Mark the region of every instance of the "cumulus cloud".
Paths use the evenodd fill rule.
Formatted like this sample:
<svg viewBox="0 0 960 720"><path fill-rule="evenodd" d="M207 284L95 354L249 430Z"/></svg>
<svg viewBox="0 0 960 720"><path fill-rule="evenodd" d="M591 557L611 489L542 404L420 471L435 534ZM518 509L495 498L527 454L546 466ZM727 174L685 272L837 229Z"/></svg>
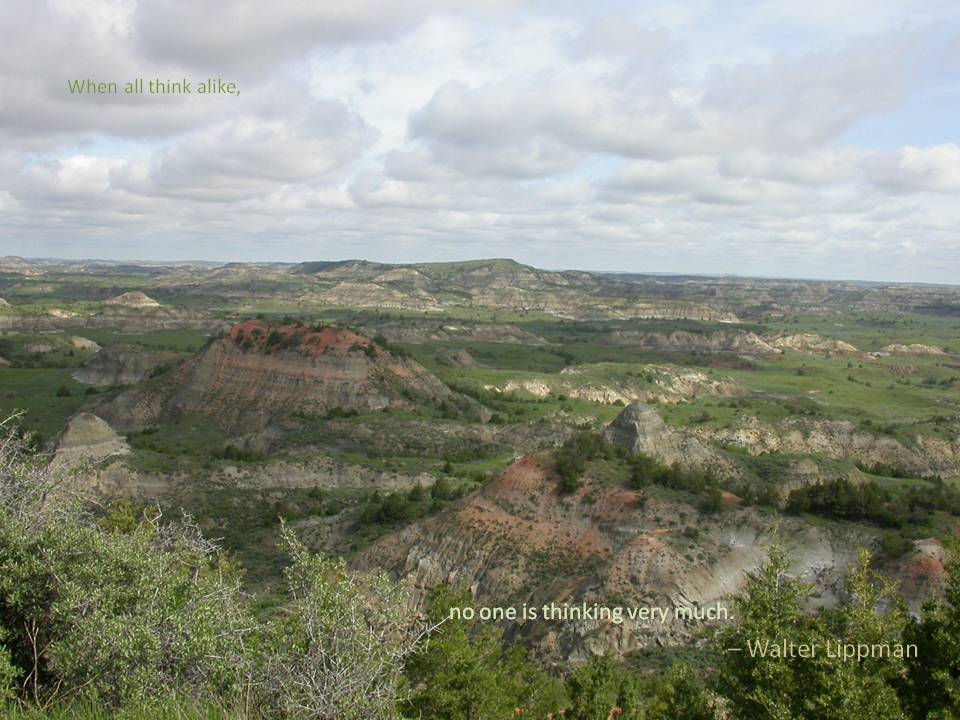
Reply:
<svg viewBox="0 0 960 720"><path fill-rule="evenodd" d="M884 189L899 193L931 192L949 194L960 194L960 145L948 143L927 147L907 146L895 153L872 154L864 159L862 164L865 171L873 182Z"/></svg>
<svg viewBox="0 0 960 720"><path fill-rule="evenodd" d="M277 0L267 3L250 0L236 0L227 7L213 0L155 0L148 2L139 2L133 15L133 28L148 56L164 62L175 62L184 66L204 69L247 68L301 57L304 53L321 46L386 40L412 28L434 13L466 11L477 5L463 0L407 0L401 3L393 0L352 0L348 2L333 0ZM487 10L508 9L515 4L509 0L491 0L483 4Z"/></svg>
<svg viewBox="0 0 960 720"><path fill-rule="evenodd" d="M605 3L602 15L578 6L499 0L482 6L460 0L234 3L229 10L208 0L11 0L0 5L0 25L7 30L0 52L0 254L289 260L350 255L397 261L507 255L543 266L952 280L948 269L959 262L960 138L945 136L942 123L933 130L923 109L956 94L955 63L960 11L951 4L860 0L808 3L801 17L791 3L763 0L748 19L716 0L687 3ZM70 96L66 79L124 79L129 76L199 79L212 75L241 83L239 98Z"/></svg>
<svg viewBox="0 0 960 720"><path fill-rule="evenodd" d="M254 116L243 116L186 134L169 146L158 151L148 160L128 163L114 173L113 182L119 188L140 194L156 194L187 199L229 201L260 195L279 185L318 182L357 159L374 138L375 132L337 101L317 102L308 111L279 119L265 119Z"/></svg>

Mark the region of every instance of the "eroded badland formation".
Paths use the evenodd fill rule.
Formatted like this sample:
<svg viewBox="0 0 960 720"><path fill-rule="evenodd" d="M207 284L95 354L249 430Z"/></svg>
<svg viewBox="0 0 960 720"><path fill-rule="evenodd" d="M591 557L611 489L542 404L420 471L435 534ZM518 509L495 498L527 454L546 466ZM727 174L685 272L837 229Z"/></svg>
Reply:
<svg viewBox="0 0 960 720"><path fill-rule="evenodd" d="M356 261L291 264L112 264L4 259L0 259L0 397L5 414L23 408L23 423L58 466L105 500L186 508L242 561L252 583L270 586L277 566L274 547L281 517L312 547L346 557L358 568L384 568L423 594L442 582L464 585L479 602L494 605L576 603L695 608L726 603L765 555L765 539L776 520L797 574L817 586L816 604L828 606L840 600L845 573L860 546L870 549L884 572L900 581L912 608L941 587L944 557L942 541L958 528L960 460L960 291L957 287L540 271L508 260L402 265ZM577 661L605 651L623 655L653 646L696 645L704 625L671 621L515 623L509 631L545 658Z"/></svg>

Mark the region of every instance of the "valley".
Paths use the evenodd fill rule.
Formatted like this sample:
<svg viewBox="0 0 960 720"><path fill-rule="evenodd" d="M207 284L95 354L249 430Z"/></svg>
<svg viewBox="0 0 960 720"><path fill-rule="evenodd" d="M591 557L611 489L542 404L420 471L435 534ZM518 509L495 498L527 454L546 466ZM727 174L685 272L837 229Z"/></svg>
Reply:
<svg viewBox="0 0 960 720"><path fill-rule="evenodd" d="M269 607L284 562L277 545L284 524L312 549L344 558L356 569L384 569L422 598L446 582L465 588L480 603L618 603L698 608L727 603L765 556L765 538L776 525L801 579L816 586L813 607L832 607L842 599L845 575L865 546L885 574L899 581L912 610L943 587L944 542L960 528L960 293L958 287L545 271L503 260L389 266L361 261L290 264L133 264L1 258L0 277L0 415L22 412L19 423L55 467L111 507L160 505L166 513L190 512L244 570L247 585ZM582 621L550 629L535 623L510 625L507 633L545 662L579 664L604 653L631 659L657 647L697 653L705 624Z"/></svg>

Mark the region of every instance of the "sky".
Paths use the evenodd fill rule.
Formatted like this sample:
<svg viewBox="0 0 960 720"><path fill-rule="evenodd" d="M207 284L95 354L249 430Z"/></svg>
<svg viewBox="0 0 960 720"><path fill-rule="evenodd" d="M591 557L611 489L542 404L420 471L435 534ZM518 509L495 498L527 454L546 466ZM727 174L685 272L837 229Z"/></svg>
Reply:
<svg viewBox="0 0 960 720"><path fill-rule="evenodd" d="M633 2L552 0L233 0L2 0L0 12L0 255L131 260L294 261L358 258L397 263L507 256L537 267L960 283L960 5L953 0L705 0ZM188 80L191 95L124 95L123 84L132 78ZM116 95L70 94L68 79L119 83ZM199 95L195 87L208 78L237 83L239 95Z"/></svg>

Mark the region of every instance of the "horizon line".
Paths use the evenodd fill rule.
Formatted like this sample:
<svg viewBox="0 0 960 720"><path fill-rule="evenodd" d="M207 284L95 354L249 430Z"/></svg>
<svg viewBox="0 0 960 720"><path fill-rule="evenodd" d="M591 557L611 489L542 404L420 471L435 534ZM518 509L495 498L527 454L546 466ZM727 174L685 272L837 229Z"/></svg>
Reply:
<svg viewBox="0 0 960 720"><path fill-rule="evenodd" d="M544 272L579 272L603 276L625 275L667 277L684 277L747 280L769 280L799 282L843 283L960 288L960 283L954 283L907 280L837 278L802 276L772 275L754 275L735 273L711 273L691 271L629 270L593 270L580 268L544 267L528 264L509 257L482 257L453 260L438 260L399 262L390 262L354 257L333 260L323 259L289 261L285 260L208 260L196 258L192 259L165 260L145 259L75 258L42 256L3 255L0 259L13 258L28 262L54 262L84 264L139 264L160 266L167 265L208 265L218 267L230 265L288 265L293 266L317 262L332 263L364 262L392 266L410 266L505 261Z"/></svg>

